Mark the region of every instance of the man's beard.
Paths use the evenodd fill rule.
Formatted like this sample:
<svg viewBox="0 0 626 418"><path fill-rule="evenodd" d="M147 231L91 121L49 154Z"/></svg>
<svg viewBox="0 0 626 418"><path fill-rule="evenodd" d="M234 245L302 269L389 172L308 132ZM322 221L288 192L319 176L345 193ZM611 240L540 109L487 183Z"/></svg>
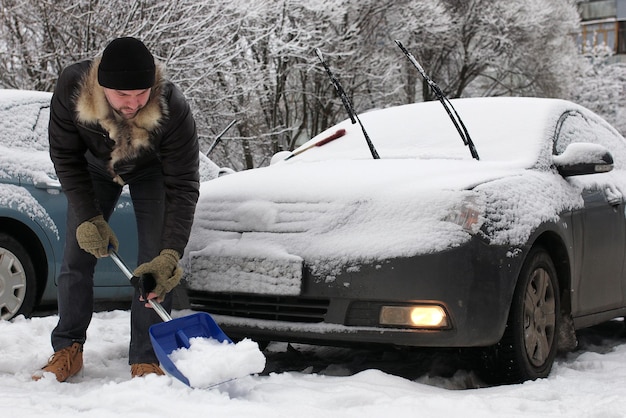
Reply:
<svg viewBox="0 0 626 418"><path fill-rule="evenodd" d="M128 120L134 118L143 107L139 107L139 108L132 113L132 114L123 112L122 109L113 109L115 112L117 114L124 119Z"/></svg>

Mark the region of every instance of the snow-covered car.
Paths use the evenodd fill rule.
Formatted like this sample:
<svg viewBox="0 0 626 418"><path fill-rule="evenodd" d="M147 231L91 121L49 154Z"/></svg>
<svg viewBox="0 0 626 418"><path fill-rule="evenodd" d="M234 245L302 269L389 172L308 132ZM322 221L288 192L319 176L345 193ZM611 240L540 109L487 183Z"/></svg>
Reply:
<svg viewBox="0 0 626 418"><path fill-rule="evenodd" d="M48 128L51 93L13 90L0 90L0 319L10 319L19 314L29 315L40 305L56 305L56 281L61 263L66 231L65 218L67 203L48 153ZM130 301L133 292L129 282L112 261L107 258L98 262L96 269L94 295L97 303L103 302ZM111 219L111 225L120 240L120 255L131 264L137 260L136 225L129 192L125 189ZM201 154L201 176L204 181L218 176L219 167L205 156Z"/></svg>
<svg viewBox="0 0 626 418"><path fill-rule="evenodd" d="M558 349L569 350L576 346L575 330L624 315L626 311L626 228L624 194L626 190L626 142L621 135L600 117L580 106L564 100L529 98L472 98L451 100L468 131L477 155L473 156L439 102L426 102L372 111L359 116L364 129L347 120L316 136L286 158L282 154L268 167L236 173L203 185L190 245L186 253L188 295L194 309L211 312L229 335L267 340L328 344L379 343L398 346L463 348L485 378L500 382L514 382L548 376ZM366 131L380 158L373 159L362 130ZM339 137L324 145L309 147L331 137Z"/></svg>

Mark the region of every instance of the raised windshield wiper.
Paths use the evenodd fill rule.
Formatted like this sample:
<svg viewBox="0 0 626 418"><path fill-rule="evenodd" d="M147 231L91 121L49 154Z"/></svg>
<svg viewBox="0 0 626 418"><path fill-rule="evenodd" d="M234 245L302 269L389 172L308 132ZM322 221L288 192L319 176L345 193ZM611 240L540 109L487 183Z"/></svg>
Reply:
<svg viewBox="0 0 626 418"><path fill-rule="evenodd" d="M421 66L410 52L409 53L399 40L395 40L395 42L409 60L412 63L429 85L441 103L452 121L465 145L469 147L470 152L473 158L479 161L479 157L474 145L466 128L455 109L448 99L443 93L439 87L425 72Z"/></svg>
<svg viewBox="0 0 626 418"><path fill-rule="evenodd" d="M319 48L316 48L315 51L318 57L325 69L332 83L341 99L346 110L351 120L352 124L354 124L358 121L370 151L374 159L378 159L380 158L363 125L359 119L350 101L341 85L326 63Z"/></svg>

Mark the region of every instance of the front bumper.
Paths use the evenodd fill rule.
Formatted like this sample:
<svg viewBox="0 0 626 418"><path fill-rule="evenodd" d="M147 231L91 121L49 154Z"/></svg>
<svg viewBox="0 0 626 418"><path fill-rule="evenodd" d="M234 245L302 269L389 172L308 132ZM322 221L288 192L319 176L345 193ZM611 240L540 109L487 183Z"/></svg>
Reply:
<svg viewBox="0 0 626 418"><path fill-rule="evenodd" d="M226 333L233 338L247 337L259 340L328 344L373 343L421 347L464 347L492 345L499 341L504 331L512 296L523 258L522 251L512 252L507 248L489 245L475 237L465 245L441 252L408 258L398 258L344 269L332 279L317 277L305 265L300 295L296 296L243 293L212 292L188 289L191 308L212 313ZM416 303L430 303L442 306L447 311L449 327L439 330L384 326L378 324L381 306L404 306Z"/></svg>

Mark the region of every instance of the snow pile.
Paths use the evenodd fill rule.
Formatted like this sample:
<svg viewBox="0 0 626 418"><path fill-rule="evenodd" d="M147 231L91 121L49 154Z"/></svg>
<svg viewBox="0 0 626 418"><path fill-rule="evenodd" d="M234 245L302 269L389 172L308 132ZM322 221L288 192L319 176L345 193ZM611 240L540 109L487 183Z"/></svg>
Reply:
<svg viewBox="0 0 626 418"><path fill-rule="evenodd" d="M212 338L194 337L189 339L190 343L190 348L180 348L170 353L169 357L177 368L189 381L191 388L206 388L235 379L262 372L265 366L265 357L259 348L257 343L247 338L235 343L231 343L227 341L221 342Z"/></svg>

